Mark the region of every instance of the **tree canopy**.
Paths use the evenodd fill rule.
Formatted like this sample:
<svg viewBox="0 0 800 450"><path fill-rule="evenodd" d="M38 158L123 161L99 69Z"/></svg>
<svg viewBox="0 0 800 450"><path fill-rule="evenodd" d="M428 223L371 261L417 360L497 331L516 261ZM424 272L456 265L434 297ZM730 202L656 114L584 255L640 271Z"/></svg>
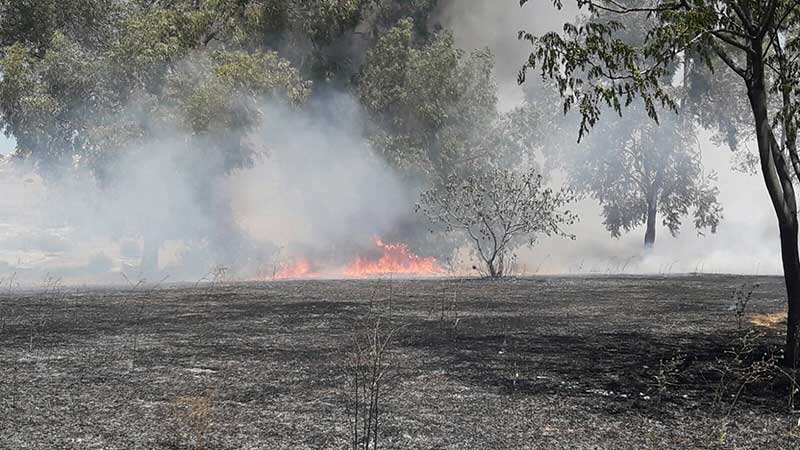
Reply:
<svg viewBox="0 0 800 450"><path fill-rule="evenodd" d="M567 189L556 191L544 186L543 176L531 170L521 172L505 169L489 169L477 174L464 176L452 175L443 186L423 193L418 208L433 224L443 225L447 233L461 233L467 237L482 266L480 270L493 278L500 278L510 273L516 250L524 245L533 246L541 236L555 236L574 239L574 236L565 231L565 227L577 222L577 215L566 207L575 200L573 194Z"/></svg>
<svg viewBox="0 0 800 450"><path fill-rule="evenodd" d="M722 217L722 208L717 199L719 190L715 185L716 175L703 169L698 139L693 124L671 114L662 116L660 125L649 119L642 107L631 105L623 118L611 116L595 125L595 131L587 136L579 146L568 146L556 155L567 174L571 184L577 191L592 196L602 207L605 226L612 236L617 237L645 224L645 246L655 245L656 227L659 223L665 226L673 236L677 235L686 216L692 217L694 227L700 232L707 230L715 233Z"/></svg>
<svg viewBox="0 0 800 450"><path fill-rule="evenodd" d="M533 50L520 73L520 82L524 82L528 71L538 70L543 77L555 80L566 111L576 107L582 117L578 136L584 136L598 121L604 108L611 108L621 115L624 108L639 99L650 117L658 121L661 108L678 112L680 106L671 93L672 84L669 76L677 65L686 71L696 67L691 61L700 61L712 70L726 70L747 95L751 118L747 124L757 143L760 169L779 223L783 265L789 305L785 363L792 365L798 357L797 339L800 328L800 261L797 238L798 230L796 197L793 180L800 172L800 156L797 152L797 121L798 29L800 14L796 2L790 0L660 1L577 0L577 5L590 15L604 17L608 19L565 24L562 33L549 33L539 36L523 32L519 36L532 44ZM618 34L626 29L625 17L638 17L647 23L644 38L639 42L629 42ZM719 121L725 114L714 114L704 122L708 126L735 125L734 121ZM720 86L709 78L705 87L694 85L703 92ZM563 6L562 0L553 0L552 4L559 8Z"/></svg>

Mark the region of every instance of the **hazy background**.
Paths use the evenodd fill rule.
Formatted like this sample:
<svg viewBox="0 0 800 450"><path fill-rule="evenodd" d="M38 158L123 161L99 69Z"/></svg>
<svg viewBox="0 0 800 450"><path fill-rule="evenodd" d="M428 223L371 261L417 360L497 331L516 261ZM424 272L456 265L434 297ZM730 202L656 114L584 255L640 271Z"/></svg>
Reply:
<svg viewBox="0 0 800 450"><path fill-rule="evenodd" d="M732 171L730 149L713 146L708 135L700 138L705 169L717 171L719 176L720 201L725 209L724 218L716 234L700 237L688 222L679 237L673 239L665 227L660 227L655 249L645 255L643 248L644 226L618 239L612 239L603 226L599 206L591 199L582 201L578 206L581 222L573 228L578 237L573 243L557 239L546 239L536 248L522 253L521 263L529 271L552 273L576 273L618 271L625 267L626 271L653 273L692 271L782 274L777 225L763 180L757 175L753 176ZM519 30L542 32L560 30L563 23L575 17L577 13L575 2L565 2L565 9L559 12L549 6L550 2L530 2L525 8L517 8L518 0L456 0L442 9L441 19L446 28L452 29L460 46L464 48L489 47L495 55L501 105L508 110L523 100L523 91L516 83L518 70L529 54L529 45L515 39ZM577 123L574 136L577 140Z"/></svg>
<svg viewBox="0 0 800 450"><path fill-rule="evenodd" d="M362 119L354 101L345 95L332 94L300 113L265 104L268 120L257 135L266 151L255 167L218 182L212 204L219 206L219 216L208 220L207 209L189 195L188 177L176 176L172 167L154 151L141 158L118 188L109 193L92 188L88 177L80 178L57 192L48 192L38 176L10 171L4 164L0 168L0 276L34 284L46 276L59 276L71 282L120 282L122 273L135 277L143 242L127 237L119 217L141 208L144 218L172 233L160 249L160 268L175 279L198 279L226 258L219 256L229 251L227 258L240 258L243 278L260 277L277 255L306 255L332 259L341 248L368 248L372 239L394 229L411 215L414 189L410 189L372 152L359 132ZM660 226L655 250L643 251L643 228L613 240L603 226L597 203L584 199L578 206L581 222L572 228L578 240L545 239L537 247L520 252L519 269L527 274L645 273L723 272L781 274L777 228L761 177L731 171L731 151L715 147L705 135L701 140L705 169L717 170L724 217L716 235L698 236L689 223L676 239ZM516 82L517 70L527 56L528 46L516 39L518 30L541 32L556 29L576 14L575 9L556 12L551 7L534 3L519 10L517 0L458 0L443 3L437 18L447 28L452 29L461 48L489 47L494 53L502 109L510 109L524 100L523 92ZM192 242L192 249L179 236L183 226L212 230L217 242ZM193 247L223 246L190 259ZM0 153L9 154L15 143L0 138ZM83 220L66 220L64 215L80 216Z"/></svg>

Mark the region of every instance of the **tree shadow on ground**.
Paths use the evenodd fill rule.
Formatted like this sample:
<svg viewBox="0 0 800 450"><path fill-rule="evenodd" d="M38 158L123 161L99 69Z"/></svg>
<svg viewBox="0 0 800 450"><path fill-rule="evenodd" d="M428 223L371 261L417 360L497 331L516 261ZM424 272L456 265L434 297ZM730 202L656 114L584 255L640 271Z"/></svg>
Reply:
<svg viewBox="0 0 800 450"><path fill-rule="evenodd" d="M459 326L471 332L443 330L439 321L430 321L403 337L403 345L425 352L432 357L426 361L431 370L441 370L464 384L492 388L507 395L530 396L556 395L572 397L589 408L614 413L634 408L652 416L670 414L672 409L702 409L711 413L724 415L730 410L731 392L742 386L741 380L722 378L723 370L734 364L731 352L740 334L734 331L717 334L682 332L659 334L638 331L581 330L573 334L540 333L519 331L479 334L473 330L487 330L481 319L465 319ZM744 387L736 403L749 409L762 408L771 412L784 412L789 388L787 381L774 374ZM775 348L775 341L755 348L749 357L758 359Z"/></svg>

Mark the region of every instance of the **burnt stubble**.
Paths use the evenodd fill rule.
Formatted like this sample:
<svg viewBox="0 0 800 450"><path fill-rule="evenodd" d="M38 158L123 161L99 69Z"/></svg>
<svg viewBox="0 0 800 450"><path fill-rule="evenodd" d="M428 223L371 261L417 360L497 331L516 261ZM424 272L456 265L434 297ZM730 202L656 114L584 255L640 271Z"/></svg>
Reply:
<svg viewBox="0 0 800 450"><path fill-rule="evenodd" d="M388 449L529 449L797 448L796 417L787 414L788 385L773 372L746 384L732 378L733 350L747 332L760 336L748 357L756 362L781 349L783 325L768 327L750 319L784 311L782 278L709 275L660 277L544 277L495 281L468 279L336 281L294 281L230 284L157 286L153 288L66 290L58 295L33 290L3 293L0 349L0 449L261 449L352 448L349 364L357 326L373 318L394 335L387 353L392 375L381 388L379 446ZM745 282L755 286L742 329L738 325L731 294Z"/></svg>

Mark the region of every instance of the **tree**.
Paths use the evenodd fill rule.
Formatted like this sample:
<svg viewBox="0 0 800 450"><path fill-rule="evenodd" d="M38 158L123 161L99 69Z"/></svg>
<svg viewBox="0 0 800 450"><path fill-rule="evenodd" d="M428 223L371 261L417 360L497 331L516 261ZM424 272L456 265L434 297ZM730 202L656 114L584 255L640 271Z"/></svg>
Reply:
<svg viewBox="0 0 800 450"><path fill-rule="evenodd" d="M261 1L243 0L247 5L243 16L244 28L243 39L256 48L267 48L277 51L299 69L304 76L314 81L316 86L323 87L330 83L337 87L353 87L357 80L357 75L364 61L365 50L369 48L386 32L405 19L411 19L414 25L412 32L419 39L427 40L433 35L429 22L434 13L439 0L412 0L399 2L395 0L351 0L334 2L327 0L275 0Z"/></svg>
<svg viewBox="0 0 800 450"><path fill-rule="evenodd" d="M392 164L408 173L422 176L437 183L447 179L455 165L470 158L466 151L473 148L469 143L484 135L497 116L496 100L496 87L492 76L493 60L489 51L478 51L468 55L456 47L451 33L440 32L429 42L420 42L415 38L413 21L403 20L380 39L368 53L359 84L359 98L370 115L369 133L371 142Z"/></svg>
<svg viewBox="0 0 800 450"><path fill-rule="evenodd" d="M714 233L722 217L722 209L717 200L716 175L703 170L696 125L687 112L696 103L690 103L688 97L699 93L690 91L698 71L691 69L680 72L674 64L663 78L671 81L670 91L679 108L687 110L678 117L671 115L662 118L657 126L647 115L643 108L635 104L629 105L624 119L609 117L595 125L596 129L577 146L572 143L560 142L553 145L558 151L547 152L545 156L566 171L572 186L576 191L592 196L603 208L604 224L614 238L641 225L645 225L644 245L647 249L655 244L657 226L660 221L674 237L679 233L684 216L693 216L694 226L701 235L706 229ZM619 21L625 27L615 31L612 36L629 45L638 45L646 38L648 27L653 25L653 17L623 16ZM528 98L549 108L561 108L560 101L553 96L553 86L541 86L538 92L530 92ZM577 19L584 23L593 22L608 25L611 19L605 15L596 15ZM564 128L573 127L574 115L568 114L558 125L558 131L566 135L571 134ZM550 92L541 92L544 87Z"/></svg>
<svg viewBox="0 0 800 450"><path fill-rule="evenodd" d="M576 191L591 195L603 207L604 225L615 238L641 225L646 224L644 243L646 247L654 246L659 213L663 217L662 222L674 237L679 232L683 217L692 214L697 232L708 229L714 234L722 215L722 208L717 200L718 188L714 185L715 173L704 174L701 159L692 127L672 117L664 117L659 125L650 120L642 109L632 105L625 120L612 117L596 125L596 131L586 139L583 146L575 147L563 164ZM564 158L560 152L556 157Z"/></svg>
<svg viewBox="0 0 800 450"><path fill-rule="evenodd" d="M51 178L76 169L90 169L102 185L109 186L129 169L119 161L130 162L151 147L174 153L168 157L205 211L208 221L230 230L233 216L224 203L215 201L214 191L217 179L251 164L258 150L249 136L262 120L261 102L267 97L300 104L308 96L309 86L290 63L270 50L246 50L236 46L237 22L226 19L238 15L240 2L205 1L153 2L127 2L114 12L113 31L103 42L73 36L69 29L54 29L49 40L34 46L24 35L1 51L0 107L6 132L17 139L17 154L31 160ZM145 236L144 267L151 271L159 243L167 237L148 232L158 222L175 229L183 235L200 239L210 232L202 223L174 223L158 215L178 208L177 204L130 213L130 225ZM170 142L170 146L157 146L153 142Z"/></svg>
<svg viewBox="0 0 800 450"><path fill-rule="evenodd" d="M32 53L42 56L49 48L55 33L61 33L89 48L99 48L104 40L110 37L113 31L115 22L123 11L122 3L114 0L0 0L0 49L22 42Z"/></svg>
<svg viewBox="0 0 800 450"><path fill-rule="evenodd" d="M562 228L577 221L577 216L571 211L562 209L574 200L574 196L567 190L554 191L543 186L543 177L532 170L522 173L506 169L489 169L466 177L452 175L442 187L422 193L417 209L433 224L444 226L444 231L463 233L471 242L474 250L489 276L496 278L502 277L507 273L515 250L524 245L534 245L540 235L574 238Z"/></svg>
<svg viewBox="0 0 800 450"><path fill-rule="evenodd" d="M479 50L468 53L456 47L453 37L449 32L441 30L425 35L420 33L415 22L406 18L382 35L367 52L364 65L358 78L357 93L366 115L366 133L373 148L404 176L423 186L442 187L449 179L478 174L484 170L534 167L531 156L540 141L539 116L535 108L518 108L508 112L500 112L497 103L497 88L493 73L494 63L492 54L487 50ZM413 248L446 256L461 244L453 233L447 239L425 233L413 235L409 243ZM416 215L398 229L422 228L427 226L424 216ZM410 235L406 232L402 236L408 243Z"/></svg>
<svg viewBox="0 0 800 450"><path fill-rule="evenodd" d="M797 94L799 44L800 9L794 0L656 1L630 3L611 0L576 0L579 6L593 15L604 15L612 19L604 23L596 21L581 25L565 24L563 34L551 33L540 36L522 33L521 37L530 41L534 48L519 77L523 83L526 71L538 68L543 76L556 80L566 108L578 107L582 117L579 136L583 136L599 119L603 108L609 106L619 113L637 99L641 99L649 115L657 121L659 106L677 110L676 103L669 93L669 83L665 78L676 64L686 63L693 55L710 67L723 67L735 73L738 85L747 93L759 156L760 167L778 222L788 303L787 333L784 364L794 366L798 358L798 333L800 329L800 258L798 254L798 230L797 207L793 178L800 174L800 156L797 151L798 99ZM627 16L654 17L643 42L633 45L614 35L625 27L618 19ZM554 0L553 4L560 9L562 0Z"/></svg>
<svg viewBox="0 0 800 450"><path fill-rule="evenodd" d="M0 103L4 132L17 138L17 155L28 159L50 180L74 170L91 170L99 183L110 190L125 170L121 162L145 148L174 152L175 175L187 178L186 182L194 186L193 194L208 210L208 221L230 228L234 225L223 201L213 199L217 179L252 164L259 151L258 142L249 138L262 117L260 101L269 99L299 104L315 92L308 79L315 81L319 93L329 85L356 90L366 51L382 34L409 16L416 20L410 33L420 46L434 38L429 22L438 1L353 0L332 2L325 0L52 0L32 1L0 0ZM129 227L161 229L152 222L175 228L181 237L196 236L198 240L210 231L194 223L167 223L168 207L160 221L152 208L142 217L131 215ZM163 237L144 239L151 262ZM185 134L188 139L174 139L176 133Z"/></svg>

